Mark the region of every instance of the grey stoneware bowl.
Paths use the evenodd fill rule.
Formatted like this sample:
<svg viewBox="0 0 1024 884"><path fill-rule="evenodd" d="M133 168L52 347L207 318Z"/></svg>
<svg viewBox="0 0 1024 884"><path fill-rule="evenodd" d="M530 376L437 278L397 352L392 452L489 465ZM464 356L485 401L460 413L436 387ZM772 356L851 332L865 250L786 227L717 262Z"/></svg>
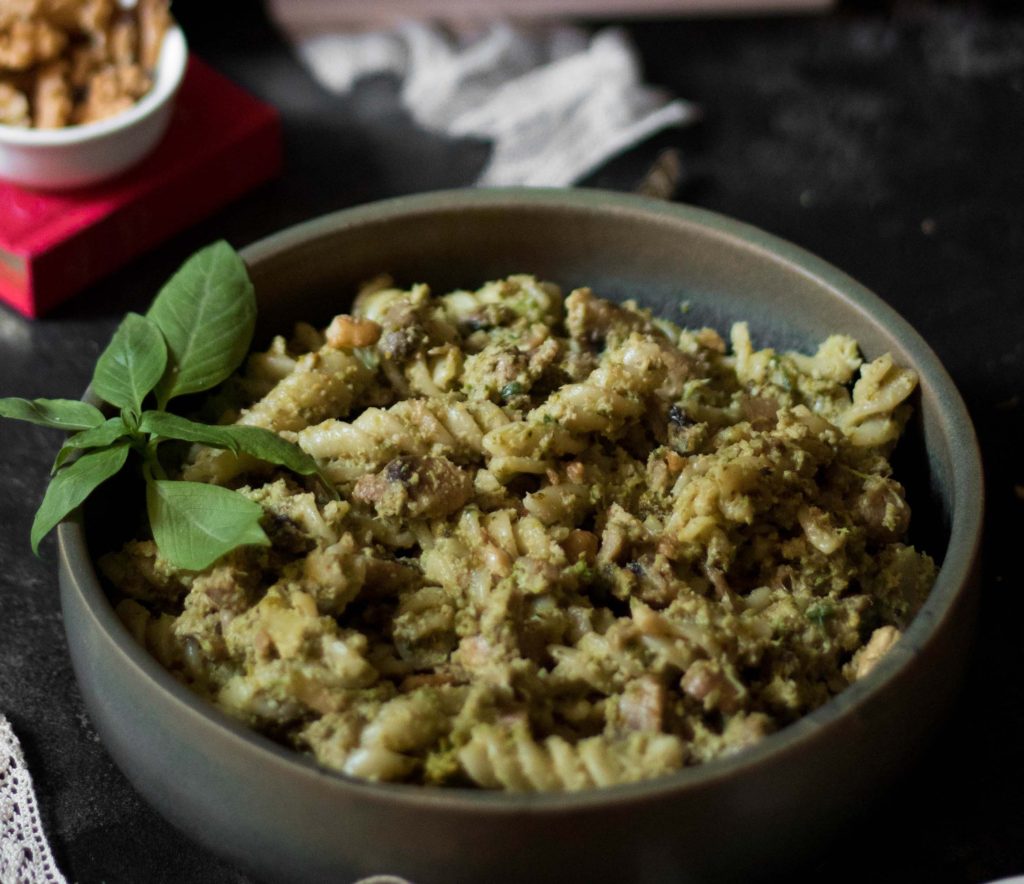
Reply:
<svg viewBox="0 0 1024 884"><path fill-rule="evenodd" d="M361 782L336 775L230 720L175 680L136 644L116 617L93 564L89 511L60 526L61 597L72 660L92 719L111 755L142 794L181 830L264 881L348 881L374 873L398 874L420 884L433 882L742 880L779 875L831 838L915 757L949 708L963 672L972 627L983 490L978 446L962 400L937 358L915 331L880 299L833 267L788 243L744 224L696 208L595 191L442 191L345 210L283 231L244 250L261 306L262 338L298 319L324 321L345 310L358 283L385 271L404 284L425 280L438 290L469 286L514 272L531 272L569 288L586 283L606 298L634 298L666 317L725 330L733 319L748 319L757 344L811 347L836 330L854 335L869 358L887 351L921 375L916 417L896 454L916 517L914 539L942 564L929 599L899 644L872 673L811 714L745 752L651 782L574 794L525 795Z"/></svg>

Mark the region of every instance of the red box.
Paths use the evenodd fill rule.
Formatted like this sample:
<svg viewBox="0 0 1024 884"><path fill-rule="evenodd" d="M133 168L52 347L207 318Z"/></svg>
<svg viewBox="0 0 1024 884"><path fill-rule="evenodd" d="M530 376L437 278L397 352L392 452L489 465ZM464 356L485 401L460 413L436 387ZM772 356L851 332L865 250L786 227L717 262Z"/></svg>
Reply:
<svg viewBox="0 0 1024 884"><path fill-rule="evenodd" d="M278 112L191 56L166 135L152 154L137 166L113 180L77 190L58 192L33 191L0 180L0 298L28 317L36 317L174 233L195 222L279 172L282 162L281 132Z"/></svg>

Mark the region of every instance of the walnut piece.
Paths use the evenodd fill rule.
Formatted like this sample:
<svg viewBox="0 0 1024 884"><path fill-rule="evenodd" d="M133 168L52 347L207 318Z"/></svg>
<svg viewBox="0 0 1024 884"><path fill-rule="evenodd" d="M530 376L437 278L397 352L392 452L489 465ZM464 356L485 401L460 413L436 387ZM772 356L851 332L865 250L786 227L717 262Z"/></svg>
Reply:
<svg viewBox="0 0 1024 884"><path fill-rule="evenodd" d="M67 64L63 62L53 62L40 69L36 77L33 100L34 116L33 122L36 128L43 129L61 128L69 123L72 107L71 94L66 77Z"/></svg>
<svg viewBox="0 0 1024 884"><path fill-rule="evenodd" d="M29 103L25 94L8 81L0 80L0 124L14 126L30 126L32 121L29 112Z"/></svg>

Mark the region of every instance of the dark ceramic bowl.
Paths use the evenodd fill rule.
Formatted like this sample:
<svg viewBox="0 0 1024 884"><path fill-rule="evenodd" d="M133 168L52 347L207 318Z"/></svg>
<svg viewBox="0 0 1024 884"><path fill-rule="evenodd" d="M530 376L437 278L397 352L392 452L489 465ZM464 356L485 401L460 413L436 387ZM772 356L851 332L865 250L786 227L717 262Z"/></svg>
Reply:
<svg viewBox="0 0 1024 884"><path fill-rule="evenodd" d="M532 272L568 287L587 284L606 297L633 298L678 321L681 301L691 304L685 322L726 328L735 319L749 319L757 343L810 347L835 330L853 334L869 357L888 351L921 375L916 419L901 446L900 464L918 520L915 540L942 563L930 597L904 638L874 671L818 710L744 753L651 782L577 794L524 795L373 784L334 775L233 722L178 683L135 643L115 615L96 574L81 517L60 527L62 601L73 663L92 719L113 757L144 796L186 833L265 880L344 881L372 873L396 873L418 882L747 880L777 872L827 839L915 757L949 705L960 682L973 619L975 575L982 519L982 473L975 437L962 400L935 355L907 323L878 298L826 263L759 230L702 210L596 191L455 191L410 197L347 210L286 230L244 250L259 296L264 333L299 318L323 320L344 309L357 283L386 270L402 283L427 280L438 290L478 284L513 272Z"/></svg>

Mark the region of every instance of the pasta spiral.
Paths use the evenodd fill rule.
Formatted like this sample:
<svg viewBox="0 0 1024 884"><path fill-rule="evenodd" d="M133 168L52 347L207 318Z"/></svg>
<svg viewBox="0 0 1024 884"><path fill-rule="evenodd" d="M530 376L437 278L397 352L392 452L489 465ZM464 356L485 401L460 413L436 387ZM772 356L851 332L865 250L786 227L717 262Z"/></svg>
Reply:
<svg viewBox="0 0 1024 884"><path fill-rule="evenodd" d="M501 408L485 400L461 402L455 399L441 398L404 400L386 409L369 408L350 423L332 419L303 429L293 436L298 445L306 452L324 463L326 472L335 482L348 482L379 468L396 456L434 454L449 456L457 460L471 459L482 452L484 435L509 422Z"/></svg>
<svg viewBox="0 0 1024 884"><path fill-rule="evenodd" d="M474 729L471 738L458 752L459 760L470 779L487 788L502 788L512 791L575 791L638 781L663 775L681 767L685 756L684 745L679 738L671 735L636 732L623 739L613 740L597 737L585 738L574 745L555 735L538 743L520 729L507 729L493 725L481 725Z"/></svg>

